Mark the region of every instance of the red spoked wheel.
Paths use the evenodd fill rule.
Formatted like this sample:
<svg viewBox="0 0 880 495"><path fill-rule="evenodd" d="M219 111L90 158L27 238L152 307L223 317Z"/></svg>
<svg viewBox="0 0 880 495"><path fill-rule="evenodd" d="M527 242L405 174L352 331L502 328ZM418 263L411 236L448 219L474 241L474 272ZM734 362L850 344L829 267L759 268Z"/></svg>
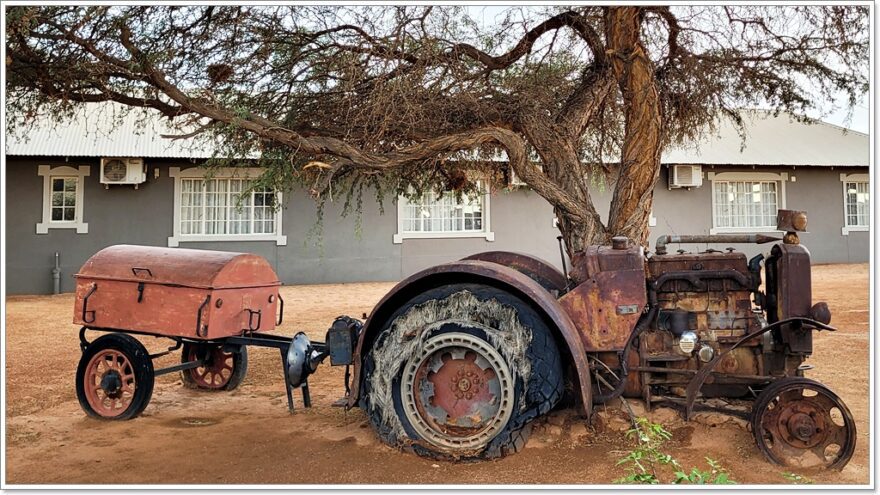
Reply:
<svg viewBox="0 0 880 495"><path fill-rule="evenodd" d="M91 417L116 420L132 418L141 413L149 402L152 392L154 377L152 363L146 350L139 342L132 337L124 334L110 334L101 337L88 346L84 352L77 370L77 395L81 406Z"/></svg>
<svg viewBox="0 0 880 495"><path fill-rule="evenodd" d="M131 403L136 385L134 370L124 354L116 350L104 350L92 357L87 368L85 380L86 397L91 407L103 417L116 417L123 413Z"/></svg>
<svg viewBox="0 0 880 495"><path fill-rule="evenodd" d="M239 386L247 372L247 359L246 348L242 347L238 352L225 352L221 344L184 344L182 355L182 362L185 363L199 360L204 361L202 366L182 371L182 380L185 386L196 389L217 391L222 390L232 390Z"/></svg>

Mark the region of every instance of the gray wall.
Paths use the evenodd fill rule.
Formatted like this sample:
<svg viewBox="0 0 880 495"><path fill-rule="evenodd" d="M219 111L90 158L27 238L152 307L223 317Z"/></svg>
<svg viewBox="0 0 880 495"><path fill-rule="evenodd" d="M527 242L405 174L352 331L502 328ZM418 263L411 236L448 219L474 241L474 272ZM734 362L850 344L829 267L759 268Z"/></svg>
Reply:
<svg viewBox="0 0 880 495"><path fill-rule="evenodd" d="M821 168L817 167L779 168L761 167L758 172L788 173L790 179L786 183L786 208L808 211L808 232L800 235L801 243L810 249L812 263L832 263L865 262L869 260L869 232L851 232L845 236L841 232L844 222L844 202L842 184L839 179L840 173L867 173L867 169L845 168ZM709 234L712 223L711 196L711 183L705 177L705 172L756 172L750 167L703 167L704 179L702 188L668 190L667 170L664 166L655 191L655 206L654 215L657 219L657 225L651 229L651 247L658 236L666 234ZM763 252L769 252L769 245L738 245L733 246L751 256ZM681 246L692 250L695 246ZM773 231L767 234L781 236ZM793 183L791 177L797 178Z"/></svg>
<svg viewBox="0 0 880 495"><path fill-rule="evenodd" d="M7 157L6 234L6 280L8 293L51 294L54 252L62 254L62 291L72 291L74 283L72 276L95 251L119 243L165 246L173 228L173 179L168 176L168 167L194 167L190 160L146 159L149 180L136 190L129 186L105 187L99 183L99 159ZM340 203L327 204L321 235L311 234L317 217L314 202L303 191L285 194L282 229L288 240L286 247L262 241L180 243L180 247L252 252L268 258L285 284L398 280L424 268L486 250L506 250L530 253L560 266L552 208L539 195L527 189L498 192L491 197L490 214L494 243L481 238L447 239L405 239L401 245L391 242L397 228L396 206L389 202L381 216L378 205L365 200L362 215L363 235L357 236L354 214L342 219ZM801 238L810 249L815 262L863 262L868 260L868 232L857 232L842 236L843 200L839 172L866 172L862 169L784 169L798 181L787 183L787 207L810 211L810 232ZM83 216L89 227L89 234L76 234L74 230L52 228L46 235L36 235L34 226L41 221L43 180L37 174L37 165L68 166L91 165L91 175L85 179ZM708 233L711 223L709 184L690 190L666 190L665 167L656 191L655 214L659 222L650 235L652 239L661 234ZM597 206L606 217L610 192L596 193ZM756 246L741 246L750 255L761 251ZM159 169L160 178L153 178L153 168Z"/></svg>
<svg viewBox="0 0 880 495"><path fill-rule="evenodd" d="M6 179L12 185L7 192L6 218L7 224L6 280L8 293L40 294L52 292L51 272L56 251L60 253L62 265L62 292L73 291L73 275L92 254L107 246L120 243L165 246L173 228L173 179L167 174L170 166L185 168L195 165L188 160L146 159L149 179L136 190L131 186L112 186L107 190L99 183L99 159L60 159L56 157L7 157ZM556 261L558 257L551 206L536 194L526 190L498 194L491 199L493 243L481 238L455 239L405 239L401 245L392 242L397 226L396 206L388 202L383 216L377 203L365 200L361 217L362 235L357 235L355 214L341 217L342 204L326 204L322 229L315 233L317 215L315 203L302 191L285 194L282 231L287 237L287 246L278 246L272 241L181 242L179 247L253 252L269 260L285 284L373 281L395 281L429 266L487 250L519 250ZM35 228L42 215L43 181L37 174L38 165L61 166L91 165L90 175L85 180L83 217L89 228L88 234L77 234L73 229L50 229L48 234L36 235ZM157 167L161 176L155 180L153 172Z"/></svg>

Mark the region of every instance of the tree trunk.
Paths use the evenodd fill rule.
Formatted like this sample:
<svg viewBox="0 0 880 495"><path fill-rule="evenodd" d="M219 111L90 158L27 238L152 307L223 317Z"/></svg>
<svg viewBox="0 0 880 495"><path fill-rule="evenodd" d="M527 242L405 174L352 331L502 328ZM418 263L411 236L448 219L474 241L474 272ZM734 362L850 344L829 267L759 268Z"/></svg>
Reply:
<svg viewBox="0 0 880 495"><path fill-rule="evenodd" d="M592 198L588 188L588 167L580 162L576 149L576 142L569 142L563 141L543 158L543 163L550 164L549 174L552 180L583 203L587 212L584 219L575 219L559 208L554 208L554 212L559 224L559 228L565 244L566 252L571 260L577 252L585 250L590 245L609 243L610 237L608 232L592 202Z"/></svg>
<svg viewBox="0 0 880 495"><path fill-rule="evenodd" d="M652 207L654 186L659 175L660 164L662 121L660 101L653 64L647 56L640 40L641 10L635 7L613 7L608 10L606 22L606 38L611 55L610 60L624 100L625 124L625 134L620 167L611 205L608 230L611 236L625 236L643 245L647 245L648 221Z"/></svg>
<svg viewBox="0 0 880 495"><path fill-rule="evenodd" d="M521 130L540 156L546 177L583 207L578 218L556 205L554 209L569 258L573 259L590 245L609 244L612 236L623 235L645 246L648 235L648 219L652 208L653 188L659 174L662 125L660 101L652 64L640 40L641 10L635 7L614 7L608 9L606 23L607 54L613 77L609 79L609 88L616 81L624 101L625 133L620 166L614 189L608 225L603 225L590 196L588 184L589 166L581 163L577 151L579 132L575 129L567 129L564 123L545 120L544 115L534 115L521 121ZM596 104L609 94L602 90L603 73L600 69L595 78L595 87L591 88L592 101L587 101L578 108L587 114L579 116L587 119L595 110Z"/></svg>

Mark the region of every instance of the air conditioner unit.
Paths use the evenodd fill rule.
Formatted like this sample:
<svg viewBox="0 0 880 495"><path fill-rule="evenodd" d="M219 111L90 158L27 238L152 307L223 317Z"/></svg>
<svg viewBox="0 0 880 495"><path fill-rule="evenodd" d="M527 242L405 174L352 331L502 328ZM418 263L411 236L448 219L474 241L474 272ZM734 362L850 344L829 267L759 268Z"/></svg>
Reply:
<svg viewBox="0 0 880 495"><path fill-rule="evenodd" d="M700 165L672 165L669 169L669 180L668 185L669 189L678 188L683 188L700 187L702 184L702 173Z"/></svg>
<svg viewBox="0 0 880 495"><path fill-rule="evenodd" d="M146 171L143 159L139 158L101 158L101 172L100 183L107 185L113 184L132 185L137 185L146 181Z"/></svg>

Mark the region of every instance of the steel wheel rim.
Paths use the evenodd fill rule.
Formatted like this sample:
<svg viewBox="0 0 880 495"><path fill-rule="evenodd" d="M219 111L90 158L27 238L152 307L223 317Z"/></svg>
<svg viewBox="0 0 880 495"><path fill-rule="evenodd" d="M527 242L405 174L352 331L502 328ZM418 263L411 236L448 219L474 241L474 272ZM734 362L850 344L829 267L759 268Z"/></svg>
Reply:
<svg viewBox="0 0 880 495"><path fill-rule="evenodd" d="M136 388L136 381L133 368L130 361L124 353L113 349L105 349L93 356L88 363L84 377L84 386L86 398L89 405L100 416L113 418L122 415L129 407L133 399Z"/></svg>
<svg viewBox="0 0 880 495"><path fill-rule="evenodd" d="M514 381L508 365L502 356L485 341L466 333L454 332L437 335L427 340L419 353L406 363L401 383L401 396L405 414L413 428L423 439L436 446L452 450L474 449L486 445L503 430L512 415L514 407Z"/></svg>
<svg viewBox="0 0 880 495"><path fill-rule="evenodd" d="M187 361L193 361L199 359L200 354L205 356L207 360L205 365L188 370L191 378L200 388L216 389L220 389L227 385L232 377L234 369L234 357L233 353L224 353L221 346L215 346L210 348L207 352L199 352L198 348L194 347L190 349L187 357Z"/></svg>
<svg viewBox="0 0 880 495"><path fill-rule="evenodd" d="M765 404L758 422L756 436L760 448L776 463L787 466L805 468L820 467L834 469L842 468L848 461L854 449L855 437L855 424L850 412L837 396L823 387L809 384L791 384L775 393ZM804 391L809 391L811 395L805 395ZM813 460L812 464L804 463Z"/></svg>

